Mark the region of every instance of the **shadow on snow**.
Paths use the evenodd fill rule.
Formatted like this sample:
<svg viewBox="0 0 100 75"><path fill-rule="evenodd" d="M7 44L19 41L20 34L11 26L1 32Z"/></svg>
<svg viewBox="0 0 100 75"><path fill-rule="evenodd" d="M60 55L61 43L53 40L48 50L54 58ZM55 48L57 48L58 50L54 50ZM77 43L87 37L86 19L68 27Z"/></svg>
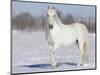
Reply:
<svg viewBox="0 0 100 75"><path fill-rule="evenodd" d="M20 67L24 67L33 68L52 68L51 64L32 64L30 65L23 65ZM77 66L77 64L75 63L69 62L65 62L67 63L58 63L58 67L61 66L66 65L73 66Z"/></svg>

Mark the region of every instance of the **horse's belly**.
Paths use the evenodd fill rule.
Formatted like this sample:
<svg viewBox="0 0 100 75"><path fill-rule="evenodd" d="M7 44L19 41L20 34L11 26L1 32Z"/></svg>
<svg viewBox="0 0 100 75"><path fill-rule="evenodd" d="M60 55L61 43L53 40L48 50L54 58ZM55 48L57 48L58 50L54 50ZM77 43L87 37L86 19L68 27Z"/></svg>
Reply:
<svg viewBox="0 0 100 75"><path fill-rule="evenodd" d="M77 40L77 33L73 30L69 30L71 29L64 31L65 30L61 30L54 32L56 31L51 32L50 34L52 39L55 44L60 45L67 45L65 46L69 45L73 43Z"/></svg>
<svg viewBox="0 0 100 75"><path fill-rule="evenodd" d="M75 34L69 33L71 34L68 34L64 33L66 34L62 33L60 35L60 31L59 34L55 35L57 36L52 36L53 41L57 44L60 45L67 45L65 46L73 44L75 41L76 43L77 37Z"/></svg>
<svg viewBox="0 0 100 75"><path fill-rule="evenodd" d="M62 43L66 46L70 45L76 42L76 39L68 39L70 40L66 40Z"/></svg>
<svg viewBox="0 0 100 75"><path fill-rule="evenodd" d="M78 37L72 36L69 36L65 37L61 40L63 40L62 43L67 46L68 45L70 45L76 42L77 38Z"/></svg>

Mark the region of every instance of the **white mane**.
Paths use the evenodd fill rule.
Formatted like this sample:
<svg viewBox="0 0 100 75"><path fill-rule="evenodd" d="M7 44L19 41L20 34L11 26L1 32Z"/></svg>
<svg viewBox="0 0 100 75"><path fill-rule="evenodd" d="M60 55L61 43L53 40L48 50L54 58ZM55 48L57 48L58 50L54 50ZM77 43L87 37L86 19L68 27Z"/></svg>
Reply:
<svg viewBox="0 0 100 75"><path fill-rule="evenodd" d="M57 13L56 11L55 17L54 17L56 21L59 25L63 24L59 18Z"/></svg>

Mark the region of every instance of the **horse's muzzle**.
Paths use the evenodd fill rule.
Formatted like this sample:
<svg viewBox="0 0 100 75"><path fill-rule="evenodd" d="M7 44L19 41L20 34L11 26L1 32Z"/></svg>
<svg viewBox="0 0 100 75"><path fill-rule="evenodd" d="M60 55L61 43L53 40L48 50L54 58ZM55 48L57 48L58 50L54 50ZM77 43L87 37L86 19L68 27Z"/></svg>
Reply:
<svg viewBox="0 0 100 75"><path fill-rule="evenodd" d="M49 29L53 29L53 25L51 24L49 24Z"/></svg>

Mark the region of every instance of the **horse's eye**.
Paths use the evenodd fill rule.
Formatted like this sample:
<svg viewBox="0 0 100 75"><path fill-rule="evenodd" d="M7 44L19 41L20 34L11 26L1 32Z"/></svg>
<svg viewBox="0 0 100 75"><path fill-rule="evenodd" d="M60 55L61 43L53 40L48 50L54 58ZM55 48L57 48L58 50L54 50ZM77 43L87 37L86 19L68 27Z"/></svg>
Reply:
<svg viewBox="0 0 100 75"><path fill-rule="evenodd" d="M47 13L47 17L49 17L49 15Z"/></svg>

